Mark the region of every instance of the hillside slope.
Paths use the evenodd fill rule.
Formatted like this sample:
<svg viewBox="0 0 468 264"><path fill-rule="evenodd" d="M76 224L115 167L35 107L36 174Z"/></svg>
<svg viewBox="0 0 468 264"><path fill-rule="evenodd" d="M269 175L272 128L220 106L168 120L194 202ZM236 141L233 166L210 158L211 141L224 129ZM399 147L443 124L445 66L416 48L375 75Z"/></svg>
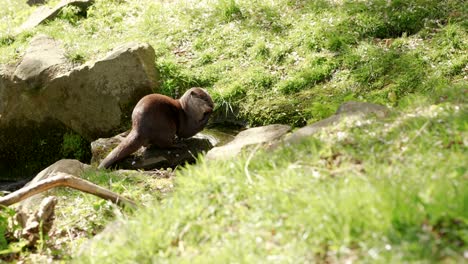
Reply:
<svg viewBox="0 0 468 264"><path fill-rule="evenodd" d="M467 176L468 116L466 96L468 85L468 2L460 0L369 1L235 0L200 1L97 0L84 18L72 8L62 12L59 18L15 36L14 28L20 25L34 9L20 0L0 0L0 29L0 63L13 62L35 34L44 33L59 39L65 46L68 58L76 64L95 58L123 42L146 41L156 49L156 63L162 77L162 93L173 96L192 86L206 87L214 97L218 115L233 111L237 120L252 126L282 122L298 127L329 117L343 102L352 100L374 102L392 107L394 114L386 119L350 119L296 145L284 146L272 153L250 150L237 159L209 163L200 156L198 163L178 170L174 181L165 179L163 183L175 188L170 194L160 193L151 179L116 176L111 173L88 175L91 179L148 205L137 212L125 212L80 194L60 193L68 195L59 218L63 231L44 243L42 250L32 251L54 259L72 259L85 263L146 263L150 262L243 263L271 262L290 263L306 262L332 263L353 261L379 263L422 262L443 262L454 263L466 261L468 249L468 193ZM81 240L73 242L73 236L81 232L81 237L91 237L116 218L121 224L119 228L88 244ZM31 252L21 247L20 252L28 259ZM65 246L54 242L65 239Z"/></svg>
<svg viewBox="0 0 468 264"><path fill-rule="evenodd" d="M162 72L162 93L175 96L192 86L206 86L215 97L219 111L239 111L238 118L254 125L273 123L286 123L299 126L328 117L343 101L354 100L368 101L396 106L404 105L415 97L436 102L444 99L441 94L460 89L467 83L463 78L467 75L467 23L468 3L460 0L438 1L423 0L409 1L386 1L382 0L364 1L293 1L289 0L259 1L226 0L206 1L96 1L84 18L73 8L66 9L59 18L15 36L14 31L36 7L29 7L21 0L2 0L1 5L9 7L1 10L0 43L0 62L13 61L27 46L27 40L39 33L49 34L63 42L70 60L79 64L128 41L146 41L156 49L158 69ZM49 1L50 7L59 1Z"/></svg>

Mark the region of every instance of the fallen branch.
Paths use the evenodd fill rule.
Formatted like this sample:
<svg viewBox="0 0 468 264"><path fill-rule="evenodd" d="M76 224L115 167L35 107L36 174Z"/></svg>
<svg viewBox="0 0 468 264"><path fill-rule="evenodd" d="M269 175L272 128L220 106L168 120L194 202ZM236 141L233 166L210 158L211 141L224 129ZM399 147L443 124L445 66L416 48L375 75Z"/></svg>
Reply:
<svg viewBox="0 0 468 264"><path fill-rule="evenodd" d="M0 198L0 205L8 206L19 202L34 195L56 187L67 187L91 194L110 201L120 206L128 206L135 209L137 206L135 202L122 196L90 182L86 180L76 177L70 174L60 172L55 176L51 177L32 184Z"/></svg>

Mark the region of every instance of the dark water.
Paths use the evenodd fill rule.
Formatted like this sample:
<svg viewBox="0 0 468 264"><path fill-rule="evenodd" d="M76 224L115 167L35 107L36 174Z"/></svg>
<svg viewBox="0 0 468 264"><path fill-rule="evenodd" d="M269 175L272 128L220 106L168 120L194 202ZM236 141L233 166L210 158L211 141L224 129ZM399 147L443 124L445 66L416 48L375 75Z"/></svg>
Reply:
<svg viewBox="0 0 468 264"><path fill-rule="evenodd" d="M233 128L226 128L219 127L215 128L209 128L202 131L203 134L208 136L209 137L212 144L216 147L224 145L228 143L234 139L237 134L241 131L241 129Z"/></svg>
<svg viewBox="0 0 468 264"><path fill-rule="evenodd" d="M28 182L33 178L27 178L29 179L25 179L17 181L0 181L0 191L12 192L21 188Z"/></svg>

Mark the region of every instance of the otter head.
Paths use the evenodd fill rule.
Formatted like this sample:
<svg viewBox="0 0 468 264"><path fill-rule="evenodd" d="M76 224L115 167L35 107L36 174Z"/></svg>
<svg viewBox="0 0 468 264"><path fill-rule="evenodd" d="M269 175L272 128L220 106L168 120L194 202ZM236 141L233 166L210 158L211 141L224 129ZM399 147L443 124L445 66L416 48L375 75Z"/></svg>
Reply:
<svg viewBox="0 0 468 264"><path fill-rule="evenodd" d="M182 107L187 117L185 129L180 136L187 137L192 136L200 131L204 128L207 123L209 118L213 111L214 104L210 96L207 91L201 88L196 87L190 89L184 93L184 95L179 99Z"/></svg>

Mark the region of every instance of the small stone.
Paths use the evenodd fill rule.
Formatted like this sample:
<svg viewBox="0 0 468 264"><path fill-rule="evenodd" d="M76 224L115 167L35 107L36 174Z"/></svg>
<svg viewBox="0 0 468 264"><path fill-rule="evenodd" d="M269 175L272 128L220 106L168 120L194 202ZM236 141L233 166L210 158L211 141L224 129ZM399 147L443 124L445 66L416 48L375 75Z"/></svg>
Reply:
<svg viewBox="0 0 468 264"><path fill-rule="evenodd" d="M49 1L46 0L28 0L27 3L29 6L38 5L42 5L46 3L47 2Z"/></svg>
<svg viewBox="0 0 468 264"><path fill-rule="evenodd" d="M336 113L338 115L357 115L355 114L364 115L368 115L373 114L380 118L383 118L387 116L390 112L390 110L385 106L371 103L363 102L358 102L350 101L341 105L338 109Z"/></svg>
<svg viewBox="0 0 468 264"><path fill-rule="evenodd" d="M68 6L75 6L83 10L87 10L89 6L91 6L94 2L94 0L63 0L53 8L48 7L46 6L42 6L36 9L30 16L27 21L24 22L17 31L18 33L22 31L31 29L49 20L55 19L58 15L62 9ZM28 2L41 2L39 1L29 0Z"/></svg>

